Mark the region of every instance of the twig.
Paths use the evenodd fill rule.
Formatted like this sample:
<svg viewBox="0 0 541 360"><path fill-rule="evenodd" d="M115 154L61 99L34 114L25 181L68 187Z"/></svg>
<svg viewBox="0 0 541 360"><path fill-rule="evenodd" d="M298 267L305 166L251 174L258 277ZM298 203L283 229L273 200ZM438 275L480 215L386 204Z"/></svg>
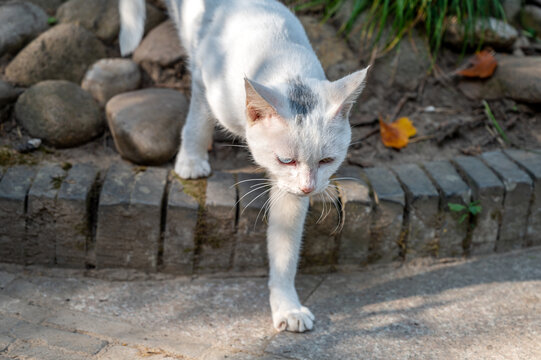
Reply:
<svg viewBox="0 0 541 360"><path fill-rule="evenodd" d="M398 103L390 117L391 121L392 121L396 118L403 107L407 102L407 101L415 99L417 94L412 92L409 92L405 94L404 95Z"/></svg>
<svg viewBox="0 0 541 360"><path fill-rule="evenodd" d="M350 144L350 148L354 149L358 149L361 145L362 141L363 141L376 134L380 132L379 126L378 128L372 130L354 142Z"/></svg>
<svg viewBox="0 0 541 360"><path fill-rule="evenodd" d="M424 135L426 136L421 136L413 138L412 137L409 141L410 144L419 142L427 140L429 140L435 137L435 135Z"/></svg>

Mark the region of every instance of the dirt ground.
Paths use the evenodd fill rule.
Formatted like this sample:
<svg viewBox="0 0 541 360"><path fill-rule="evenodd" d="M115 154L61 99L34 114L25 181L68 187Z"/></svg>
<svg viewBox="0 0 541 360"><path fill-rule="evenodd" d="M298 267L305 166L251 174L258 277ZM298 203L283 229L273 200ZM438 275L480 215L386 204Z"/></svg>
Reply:
<svg viewBox="0 0 541 360"><path fill-rule="evenodd" d="M508 142L504 141L486 115L483 104L468 99L452 86L443 85L434 78L428 78L422 90L417 93L392 92L384 104L376 104L384 118L395 113L399 116L408 116L417 128L417 135L411 139L408 146L400 150L385 147L380 138L378 117L364 110L365 103L362 97L352 112L350 120L352 127L352 140L347 159L348 163L364 167L381 166L430 160L448 159L458 155L475 155L488 150L511 147L527 149L541 149L541 106L519 104L507 99L488 102L497 120L507 136ZM0 163L53 161L58 162L92 162L104 169L114 162L120 160L120 156L116 150L110 133L107 129L103 135L84 145L75 148L57 149L44 145L39 149L30 153L20 154L11 149L23 148L30 136L16 122L12 113L0 125L0 151L5 155L0 158ZM234 170L255 168L247 149L239 142L231 141L221 132L217 130L213 149L210 154L213 170ZM173 168L173 159L163 167Z"/></svg>
<svg viewBox="0 0 541 360"><path fill-rule="evenodd" d="M378 98L369 95L378 91L365 91L352 111L350 118L352 129L352 140L347 159L348 163L364 167L383 166L404 163L414 163L429 160L447 159L460 155L476 155L482 152L500 148L541 149L541 105L523 104L507 99L489 101L490 107L506 138L500 135L486 114L483 102L468 99L456 86L459 80L440 74L450 74L466 60L450 50L445 50L439 57L436 70L422 79L418 88L411 92L392 88L378 89L386 95ZM66 162L93 162L104 170L113 162L121 160L108 129L101 136L82 146L68 149L56 149L45 144L35 151L22 154L13 149L24 149L26 143L30 137L14 118L13 105L0 111L0 166L16 163L34 163L43 161ZM216 170L243 170L256 168L242 143L232 141L221 132L217 130L213 149L210 154L212 167ZM411 138L408 146L400 150L385 147L380 138L378 116L386 120L405 116L409 118L417 129L417 135ZM164 68L158 84L152 81L148 73L143 72L143 87L159 86L175 88L189 96L189 74L185 71L177 71L180 64L175 64L173 70ZM0 73L10 59L5 57L0 60ZM173 159L163 167L172 168ZM370 74L366 88L370 89Z"/></svg>

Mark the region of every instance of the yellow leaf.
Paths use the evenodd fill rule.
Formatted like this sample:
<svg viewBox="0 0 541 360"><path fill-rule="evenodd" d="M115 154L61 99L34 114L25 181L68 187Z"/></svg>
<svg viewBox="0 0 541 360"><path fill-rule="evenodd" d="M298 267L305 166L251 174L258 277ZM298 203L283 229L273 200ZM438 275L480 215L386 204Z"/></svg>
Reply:
<svg viewBox="0 0 541 360"><path fill-rule="evenodd" d="M416 129L411 122L407 117L404 117L399 119L393 123L389 124L385 123L381 118L379 119L380 125L380 132L382 141L385 146L400 149L407 146L410 137L416 134Z"/></svg>
<svg viewBox="0 0 541 360"><path fill-rule="evenodd" d="M391 124L391 125L396 127L403 131L408 137L408 138L413 136L416 135L416 129L413 125L411 121L407 117L403 117Z"/></svg>

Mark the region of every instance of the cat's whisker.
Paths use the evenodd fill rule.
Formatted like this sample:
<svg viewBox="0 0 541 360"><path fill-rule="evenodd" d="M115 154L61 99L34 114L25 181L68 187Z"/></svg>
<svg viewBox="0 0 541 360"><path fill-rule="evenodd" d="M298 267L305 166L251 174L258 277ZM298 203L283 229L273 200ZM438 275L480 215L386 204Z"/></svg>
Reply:
<svg viewBox="0 0 541 360"><path fill-rule="evenodd" d="M264 188L268 185L264 184L266 185L262 185L259 187L255 188L251 190L245 194L240 198L236 202L234 206L235 206L240 203L240 201L253 192Z"/></svg>
<svg viewBox="0 0 541 360"><path fill-rule="evenodd" d="M331 198L337 212L338 216L338 223L332 233L340 232L344 225L344 222L342 216L341 207L339 206L340 202L338 195L335 193L328 193L329 197ZM333 184L329 185L333 187L337 190L339 188L335 185ZM328 189L327 187L326 192Z"/></svg>
<svg viewBox="0 0 541 360"><path fill-rule="evenodd" d="M265 184L269 186L271 186L275 184L275 183L268 181L266 182L262 182L255 184L251 185L250 188L252 188L256 186L261 184Z"/></svg>
<svg viewBox="0 0 541 360"><path fill-rule="evenodd" d="M281 196L282 194L282 190L278 188L277 189L278 193L271 194L260 211L260 212L264 209L262 220L263 222L271 208ZM260 213L258 213L258 218L257 216L256 221L258 220Z"/></svg>
<svg viewBox="0 0 541 360"><path fill-rule="evenodd" d="M322 210L320 215L316 222L316 224L319 224L322 219L325 212L325 204L326 202L324 196L323 198L323 193L320 193L316 195L318 195L320 196L322 204Z"/></svg>
<svg viewBox="0 0 541 360"><path fill-rule="evenodd" d="M248 148L248 146L246 145L229 144L220 144L220 146L227 147L233 147Z"/></svg>
<svg viewBox="0 0 541 360"><path fill-rule="evenodd" d="M277 195L274 196L267 205L265 211L263 215L263 218L267 218L266 217L268 213L275 204L284 196L285 196L286 192L279 188L278 187L278 191Z"/></svg>
<svg viewBox="0 0 541 360"><path fill-rule="evenodd" d="M272 199L272 193L267 200L265 202L259 211L255 221L254 224L254 231L257 224L257 222L262 211L267 208L269 203ZM266 210L263 216L262 221L263 221L265 216Z"/></svg>
<svg viewBox="0 0 541 360"><path fill-rule="evenodd" d="M321 221L323 222L331 212L332 210L332 206L329 204L328 208L322 220ZM326 204L327 200L328 199L331 200L330 202L332 202L332 199L327 192L327 190L326 188L322 194L326 195L327 197L327 199L325 199L324 200Z"/></svg>
<svg viewBox="0 0 541 360"><path fill-rule="evenodd" d="M241 216L249 206L260 197L264 195L270 191L272 189L270 188L261 193L249 202L244 208L241 213Z"/></svg>
<svg viewBox="0 0 541 360"><path fill-rule="evenodd" d="M270 179L262 178L258 178L254 179L247 179L239 181L229 187L232 188L242 183L246 182L261 181L265 181L265 182L269 180Z"/></svg>
<svg viewBox="0 0 541 360"><path fill-rule="evenodd" d="M350 177L338 177L336 178L332 178L333 181L346 180L352 180L358 182L362 181L361 179ZM336 186L331 184L330 184L329 186Z"/></svg>

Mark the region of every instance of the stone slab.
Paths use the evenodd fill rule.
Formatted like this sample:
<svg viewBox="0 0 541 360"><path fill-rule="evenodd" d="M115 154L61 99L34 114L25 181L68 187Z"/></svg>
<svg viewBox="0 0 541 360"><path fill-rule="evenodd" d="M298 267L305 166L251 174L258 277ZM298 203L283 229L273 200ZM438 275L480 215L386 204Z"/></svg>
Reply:
<svg viewBox="0 0 541 360"><path fill-rule="evenodd" d="M373 245L372 253L376 262L388 262L399 258L400 252L404 250L403 246L404 236L402 229L405 206L405 195L396 177L390 170L383 168L371 168L363 170L372 188L375 203L374 218L371 228L371 234Z"/></svg>
<svg viewBox="0 0 541 360"><path fill-rule="evenodd" d="M323 193L314 195L310 197L310 203L305 222L303 240L301 248L301 252L300 267L303 268L315 266L320 267L324 267L335 264L337 261L338 239L343 215L338 191L335 187L331 186L326 191L327 195Z"/></svg>
<svg viewBox="0 0 541 360"><path fill-rule="evenodd" d="M237 236L234 253L233 266L233 270L238 271L267 268L266 235L267 225L265 216L265 205L269 199L270 186L267 179L264 178L264 174L255 174L242 173L237 174L239 202L239 215L237 227Z"/></svg>
<svg viewBox="0 0 541 360"><path fill-rule="evenodd" d="M207 186L205 202L204 221L204 235L199 246L199 255L196 261L196 272L203 273L225 271L231 269L234 244L235 242L235 227L237 207L237 192L235 184L235 175L223 172L214 172L207 180Z"/></svg>
<svg viewBox="0 0 541 360"><path fill-rule="evenodd" d="M51 360L90 360L91 356L71 352L67 352L62 350L37 343L29 342L21 342L23 341L12 344L7 353L8 357L5 359L28 359Z"/></svg>
<svg viewBox="0 0 541 360"><path fill-rule="evenodd" d="M534 186L532 199L525 237L525 245L532 246L541 245L541 150L533 152L509 149L504 152L523 169L529 174L533 181Z"/></svg>
<svg viewBox="0 0 541 360"><path fill-rule="evenodd" d="M47 164L39 169L28 194L27 228L27 232L23 247L25 262L27 264L44 264L51 265L55 263L56 234L55 225L56 200L57 195L65 176L65 172L59 164Z"/></svg>
<svg viewBox="0 0 541 360"><path fill-rule="evenodd" d="M366 181L363 180L360 174L360 169L356 167L350 166L339 170L336 179L337 185L339 189L344 215L343 223L339 242L338 263L342 265L345 264L364 264L370 261L372 248L370 228L372 221L372 201L370 195L370 189Z"/></svg>
<svg viewBox="0 0 541 360"><path fill-rule="evenodd" d="M0 182L0 260L4 262L17 263L24 263L23 243L26 233L26 208L27 204L26 200L29 189L35 175L35 168L23 166L15 166L8 169L5 173Z"/></svg>
<svg viewBox="0 0 541 360"><path fill-rule="evenodd" d="M20 322L17 326L12 329L11 332L16 338L28 341L40 341L53 346L84 353L91 355L95 354L105 346L108 342L82 334L58 330L53 328L24 322Z"/></svg>
<svg viewBox="0 0 541 360"><path fill-rule="evenodd" d="M115 164L107 171L100 197L96 238L96 260L98 268L109 267L124 267L148 270L156 270L157 266L161 227L162 200L164 196L167 174L166 169L154 168L142 168L133 167L123 164Z"/></svg>
<svg viewBox="0 0 541 360"><path fill-rule="evenodd" d="M519 248L525 245L525 235L529 209L532 193L532 180L527 173L523 171L501 151L484 152L481 157L490 168L499 176L505 187L504 208L498 240L496 246L496 251L501 252Z"/></svg>
<svg viewBox="0 0 541 360"><path fill-rule="evenodd" d="M491 253L495 250L503 210L504 186L492 170L487 167L482 161L476 158L467 156L462 156L451 160L472 190L473 200L481 205L481 212L473 219L472 226L473 227L470 241L466 246L466 251L471 255Z"/></svg>
<svg viewBox="0 0 541 360"><path fill-rule="evenodd" d="M439 243L438 235L436 230L439 224L439 196L438 192L429 179L417 164L406 164L393 167L393 169L404 186L407 203L406 208L408 213L406 246L405 259L410 259L418 257L433 256L437 254Z"/></svg>
<svg viewBox="0 0 541 360"><path fill-rule="evenodd" d="M55 221L56 241L56 264L63 266L74 267L84 267L87 263L87 249L94 246L91 244L92 226L91 220L92 214L92 199L97 183L98 169L92 164L77 163L69 170L67 175L59 190L56 202Z"/></svg>
<svg viewBox="0 0 541 360"><path fill-rule="evenodd" d="M465 205L466 207L471 201L471 195L472 191L462 179L450 162L446 161L433 161L422 164L425 170L436 186L440 194L440 223L439 232L438 257L451 257L463 255L463 247L466 243L468 233L469 221L469 217L464 218L461 223L460 220L467 211L459 212L454 212L450 210L449 203Z"/></svg>
<svg viewBox="0 0 541 360"><path fill-rule="evenodd" d="M168 195L164 238L163 261L163 267L165 271L170 272L184 274L192 274L194 263L194 255L196 247L196 231L199 207L197 201L191 196L184 191L184 187L178 179L174 178L170 183Z"/></svg>

